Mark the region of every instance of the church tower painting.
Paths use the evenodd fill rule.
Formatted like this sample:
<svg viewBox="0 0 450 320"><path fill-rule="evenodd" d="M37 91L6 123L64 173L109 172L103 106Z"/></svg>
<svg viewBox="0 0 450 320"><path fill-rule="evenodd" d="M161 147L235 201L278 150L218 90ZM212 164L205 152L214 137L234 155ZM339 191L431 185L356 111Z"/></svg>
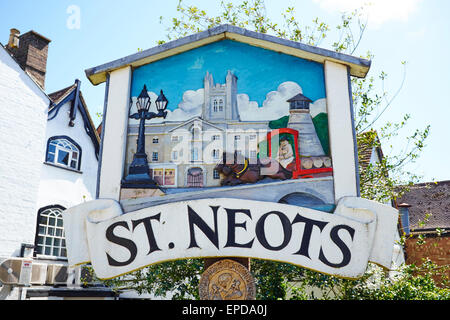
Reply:
<svg viewBox="0 0 450 320"><path fill-rule="evenodd" d="M233 120L238 121L240 120L237 103L237 77L230 71L228 71L225 84L214 83L213 76L207 71L204 81L204 103L202 113L202 118L207 121Z"/></svg>

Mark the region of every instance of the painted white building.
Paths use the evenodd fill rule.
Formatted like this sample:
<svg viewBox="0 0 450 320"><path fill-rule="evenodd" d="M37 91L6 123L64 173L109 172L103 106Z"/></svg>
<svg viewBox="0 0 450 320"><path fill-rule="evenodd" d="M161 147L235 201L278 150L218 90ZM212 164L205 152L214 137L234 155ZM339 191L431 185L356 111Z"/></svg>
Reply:
<svg viewBox="0 0 450 320"><path fill-rule="evenodd" d="M0 46L0 150L0 259L12 256L19 256L22 243L34 244L36 217L38 208L39 186L45 154L47 119L47 113L50 103L50 99L33 79L20 67L3 46Z"/></svg>
<svg viewBox="0 0 450 320"><path fill-rule="evenodd" d="M0 156L0 263L6 263L0 269L0 299L63 299L71 291L70 297L92 297L103 298L111 296L111 292L103 288L94 290L81 288L81 268L67 268L64 229L61 212L65 209L95 198L96 192L99 146L99 139L80 89L81 82L77 80L73 85L48 95L44 92L48 45L51 41L33 31L20 35L18 30L12 29L8 46L0 45L0 145L1 151ZM20 266L10 264L11 259L25 259L32 262L31 286L21 287L14 284L3 284L1 280L5 277L11 281L20 280L21 271Z"/></svg>
<svg viewBox="0 0 450 320"><path fill-rule="evenodd" d="M228 69L224 83L215 82L212 75L207 71L203 81L203 87L197 92L203 92L200 114L190 113L186 119L170 120L162 120L157 118L146 125L145 139L151 177L159 185L165 188L193 188L216 187L220 186L221 180L220 173L214 169L218 162L222 160L224 152L234 153L235 151L249 159L250 163L256 163L260 151L266 153L267 149L260 150L259 144L267 141L267 134L270 130L270 120L242 120L246 115L241 115L238 103L238 78ZM327 158L317 134L310 112L309 104L311 100L302 95L300 85L291 86L293 82L287 82L280 85L294 88L285 91L291 92L290 100L282 101L280 107L287 110L290 118L287 127L299 131L299 153L309 158L314 157L322 159ZM129 119L128 142L130 146L126 159L126 167L128 170L133 160L139 128L139 120ZM308 104L301 108L295 105L298 99L307 99ZM137 98L134 98L130 113L137 112ZM312 161L304 158L304 165ZM323 160L317 168L325 165Z"/></svg>

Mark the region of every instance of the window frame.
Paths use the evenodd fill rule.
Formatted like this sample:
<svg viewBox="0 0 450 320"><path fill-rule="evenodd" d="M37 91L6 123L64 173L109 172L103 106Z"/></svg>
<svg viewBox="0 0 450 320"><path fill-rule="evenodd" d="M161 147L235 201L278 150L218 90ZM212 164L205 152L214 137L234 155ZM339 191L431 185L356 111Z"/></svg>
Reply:
<svg viewBox="0 0 450 320"><path fill-rule="evenodd" d="M63 219L61 214L66 208L60 205L51 205L40 208L38 211L36 223L36 231L35 236L33 257L37 258L48 259L63 260L67 260L67 248L65 236L65 232L63 223ZM55 217L56 219L55 224L49 225L47 219L47 224L44 225L40 223L42 214L52 209L56 211L57 210L59 211L58 216L60 217ZM51 234L46 234L49 227L54 228L55 233ZM45 226L45 234L41 234L39 231L41 226ZM46 246L50 248L50 254L45 254L45 250ZM55 255L53 253L55 249L59 250L60 255ZM43 247L43 253L38 253L38 247ZM37 244L41 236L43 239L43 244ZM56 229L61 230L61 235L56 235ZM60 245L55 245L55 239L60 240ZM52 240L49 246L47 243L47 238ZM60 218L61 226L58 226L57 222ZM64 249L66 255L61 255L61 254Z"/></svg>
<svg viewBox="0 0 450 320"><path fill-rule="evenodd" d="M80 145L71 138L68 136L61 135L63 136L56 136L50 137L47 141L47 146L46 153L45 162L52 165L66 169L80 171L81 169L82 153L82 149ZM51 152L53 153L53 161L49 161L50 147L51 143L57 140L66 140L70 143L77 149L78 149L78 156L77 161L76 168L75 168L71 166L71 162L74 161L73 158L73 154L74 150L70 150L73 152L70 155L70 160L69 160L67 165L61 163L57 161L57 154L56 149L57 147L55 145L55 152Z"/></svg>

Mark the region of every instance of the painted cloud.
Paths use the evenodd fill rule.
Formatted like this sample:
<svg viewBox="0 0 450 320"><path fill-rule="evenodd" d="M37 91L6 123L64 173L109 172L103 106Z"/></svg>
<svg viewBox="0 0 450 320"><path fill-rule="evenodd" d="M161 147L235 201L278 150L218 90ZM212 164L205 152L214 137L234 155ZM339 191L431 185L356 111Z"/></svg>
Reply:
<svg viewBox="0 0 450 320"><path fill-rule="evenodd" d="M150 123L160 123L164 121L184 121L192 118L197 116L201 116L202 111L202 107L204 100L204 88L195 91L193 90L189 90L184 93L182 102L179 103L178 108L172 111L167 110L168 113L166 119L160 118L155 118L147 122ZM137 112L136 103L136 97L132 97L133 102L130 114ZM152 102L156 101L158 96L153 92L149 91L148 93ZM129 121L137 123L137 120L131 119ZM153 104L150 109L154 108Z"/></svg>
<svg viewBox="0 0 450 320"><path fill-rule="evenodd" d="M272 91L267 94L266 98L261 107L260 107L256 101L250 101L248 94L237 94L237 102L241 121L264 121L275 120L285 116L289 115L289 103L286 101L298 94L303 92L302 88L295 82L288 81L280 84L276 91ZM153 119L148 123L159 123L165 121L185 121L197 116L201 116L204 99L204 89L202 88L195 91L191 90L186 91L183 95L182 101L178 104L178 108L172 111L168 110L168 114L166 119L159 118ZM316 102L310 104L311 116L314 117L318 114L326 111L326 98L315 101ZM148 92L153 103L157 99L157 95L153 92ZM136 112L136 97L134 99L130 114ZM137 120L130 119L130 121L137 123Z"/></svg>
<svg viewBox="0 0 450 320"><path fill-rule="evenodd" d="M260 120L262 121L275 120L289 115L289 105L288 100L298 94L303 92L302 88L295 82L283 82L277 89L277 91L271 91L266 95L266 99L263 103L262 107L259 107L256 101L250 101L248 95L244 94L238 94L237 98L238 100L238 105L240 116L242 121L256 121ZM324 98L316 101L310 105L310 112L312 117L314 117L318 114L323 112L326 113L326 99Z"/></svg>
<svg viewBox="0 0 450 320"><path fill-rule="evenodd" d="M271 91L266 95L266 99L260 108L257 103L253 101L249 101L249 97L245 94L238 94L238 107L240 116L242 121L274 120L289 115L289 103L286 101L299 93L303 93L302 89L296 82L283 82L277 89L277 91Z"/></svg>

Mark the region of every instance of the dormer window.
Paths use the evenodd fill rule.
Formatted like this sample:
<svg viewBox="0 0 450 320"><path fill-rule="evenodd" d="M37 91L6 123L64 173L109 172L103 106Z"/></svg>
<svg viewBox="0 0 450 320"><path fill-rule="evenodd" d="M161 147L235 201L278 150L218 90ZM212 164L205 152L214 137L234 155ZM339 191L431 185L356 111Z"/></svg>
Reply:
<svg viewBox="0 0 450 320"><path fill-rule="evenodd" d="M66 136L59 136L57 137L53 137L49 139L48 143L46 161L47 163L51 163L60 166L76 170L80 170L81 162L81 147L74 141L70 138Z"/></svg>

